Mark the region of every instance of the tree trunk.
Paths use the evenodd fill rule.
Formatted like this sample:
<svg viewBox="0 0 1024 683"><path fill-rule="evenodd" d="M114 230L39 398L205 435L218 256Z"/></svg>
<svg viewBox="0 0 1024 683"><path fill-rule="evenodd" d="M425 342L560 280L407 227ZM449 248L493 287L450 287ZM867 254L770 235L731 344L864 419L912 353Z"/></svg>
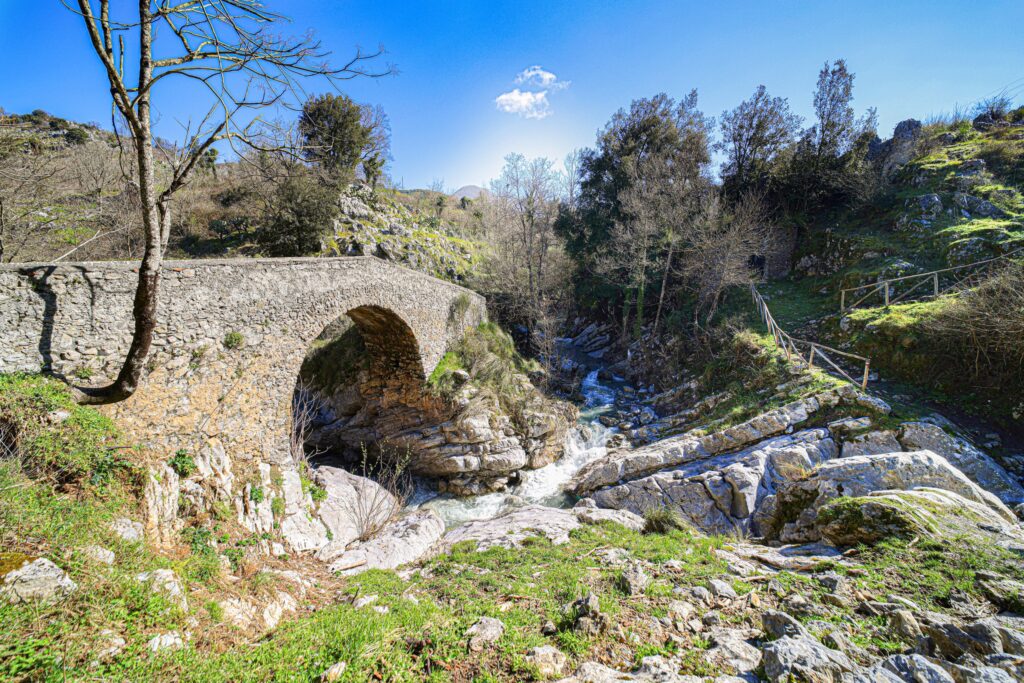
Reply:
<svg viewBox="0 0 1024 683"><path fill-rule="evenodd" d="M671 264L674 250L674 242L670 242L667 253L663 276L661 284L653 329L652 334L656 336L658 329L667 286L667 282L671 268Z"/></svg>
<svg viewBox="0 0 1024 683"><path fill-rule="evenodd" d="M134 329L130 347L117 378L112 384L96 389L79 389L81 402L92 404L113 403L127 399L135 392L145 369L145 362L149 354L156 324L163 237L161 226L161 209L158 205L156 191L151 127L150 96L144 89L152 79L152 26L148 0L140 0L140 59L139 90L144 93L139 96L137 107L139 130L132 138L136 148L139 171L139 197L141 202L145 244L133 306Z"/></svg>

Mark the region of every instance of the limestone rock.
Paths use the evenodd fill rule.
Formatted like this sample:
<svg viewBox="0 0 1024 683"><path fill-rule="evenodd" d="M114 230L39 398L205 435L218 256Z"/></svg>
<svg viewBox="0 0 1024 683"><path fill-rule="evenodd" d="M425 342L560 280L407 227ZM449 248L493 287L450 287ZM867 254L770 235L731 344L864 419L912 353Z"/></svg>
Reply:
<svg viewBox="0 0 1024 683"><path fill-rule="evenodd" d="M761 616L763 628L766 634L775 639L785 636L789 636L794 638L805 637L809 635L804 627L794 618L787 613L775 610L766 610Z"/></svg>
<svg viewBox="0 0 1024 683"><path fill-rule="evenodd" d="M154 653L162 651L172 650L178 650L184 648L184 641L180 633L176 631L159 634L148 641L147 645L147 649Z"/></svg>
<svg viewBox="0 0 1024 683"><path fill-rule="evenodd" d="M834 406L843 401L856 401L857 392L845 389L825 392L769 411L728 429L703 436L691 432L666 439L637 449L615 451L581 469L570 483L569 489L578 495L588 494L602 487L642 477L656 471L681 466L719 454L739 449L782 433L807 420L809 416L820 409Z"/></svg>
<svg viewBox="0 0 1024 683"><path fill-rule="evenodd" d="M709 661L713 662L726 669L741 674L747 674L753 672L760 666L762 659L762 654L760 650L749 642L745 632L737 629L724 629L720 628L713 631L711 635L712 648L708 650L706 655Z"/></svg>
<svg viewBox="0 0 1024 683"><path fill-rule="evenodd" d="M911 422L901 425L898 438L903 450L929 450L945 458L949 463L962 472L984 489L996 495L1002 502L1011 505L1024 501L1024 489L1018 481L992 458L962 438L950 435L941 426L927 422Z"/></svg>
<svg viewBox="0 0 1024 683"><path fill-rule="evenodd" d="M912 654L908 655L895 655L889 657L867 671L880 678L887 673L894 675L896 680L911 683L953 683L954 679L940 663L919 654Z"/></svg>
<svg viewBox="0 0 1024 683"><path fill-rule="evenodd" d="M573 510L578 520L585 524L599 524L606 521L615 523L634 531L642 531L646 525L643 517L627 510L618 510L587 507L577 505Z"/></svg>
<svg viewBox="0 0 1024 683"><path fill-rule="evenodd" d="M358 539L368 530L383 527L400 511L400 504L396 497L371 479L358 476L338 467L320 466L314 470L314 481L325 490L326 496L319 504L317 516L330 533L332 546L344 548Z"/></svg>
<svg viewBox="0 0 1024 683"><path fill-rule="evenodd" d="M89 545L82 549L83 554L90 559L96 562L107 565L112 565L115 561L115 553L109 549L96 545Z"/></svg>
<svg viewBox="0 0 1024 683"><path fill-rule="evenodd" d="M0 598L11 603L30 603L51 604L61 601L76 591L78 587L65 571L46 558L39 558L26 563L4 575L0 581Z"/></svg>
<svg viewBox="0 0 1024 683"><path fill-rule="evenodd" d="M417 560L424 556L444 533L444 523L434 510L424 510L411 513L387 525L372 538L336 555L330 551L337 541L332 542L318 553L318 558L330 562L329 570L345 574L353 574L372 569L393 569Z"/></svg>
<svg viewBox="0 0 1024 683"><path fill-rule="evenodd" d="M700 683L701 679L697 677L678 674L678 667L672 661L660 656L651 656L643 659L639 668L632 672L621 672L596 662L587 662L581 665L573 676L563 679L558 683L619 683L625 681L639 683Z"/></svg>
<svg viewBox="0 0 1024 683"><path fill-rule="evenodd" d="M904 450L892 431L875 431L851 437L843 442L841 453L842 458L860 455L868 455L900 452Z"/></svg>
<svg viewBox="0 0 1024 683"><path fill-rule="evenodd" d="M771 527L780 530L779 539L789 542L815 540L821 535L815 528L818 510L828 502L842 496L858 497L881 491L933 488L952 492L973 503L989 508L994 516L1012 525L1017 519L999 500L976 485L943 458L929 451L861 456L831 460L822 464L810 475L804 479L787 483L781 490Z"/></svg>
<svg viewBox="0 0 1024 683"><path fill-rule="evenodd" d="M505 626L500 620L490 617L482 617L467 630L465 635L467 636L469 649L473 652L480 652L487 646L501 638L505 630Z"/></svg>
<svg viewBox="0 0 1024 683"><path fill-rule="evenodd" d="M280 526L281 536L288 547L295 552L316 551L328 543L328 530L319 518L314 519L307 511L300 511L282 519Z"/></svg>
<svg viewBox="0 0 1024 683"><path fill-rule="evenodd" d="M828 648L812 638L804 636L796 637L785 636L770 643L764 648L763 659L765 675L771 683L841 683L843 674L854 671L855 667L845 654Z"/></svg>
<svg viewBox="0 0 1024 683"><path fill-rule="evenodd" d="M765 533L764 523L772 506L776 490L782 483L801 476L823 462L835 457L838 449L826 429L811 429L791 435L771 438L745 450L716 456L692 454L689 462L661 472L596 491L593 495L595 502L603 508L623 510L638 514L650 509L666 508L674 510L705 533L729 533L737 530L759 534Z"/></svg>
<svg viewBox="0 0 1024 683"><path fill-rule="evenodd" d="M188 608L187 598L182 583L173 570L167 569L157 569L136 575L136 581L146 584L153 590L164 595L182 610L187 612Z"/></svg>
<svg viewBox="0 0 1024 683"><path fill-rule="evenodd" d="M556 545L567 543L571 531L582 526L572 510L565 510L533 505L515 509L492 519L473 521L448 531L440 541L440 552L447 552L452 546L463 541L476 541L478 551L482 551L495 546L510 548L519 547L526 538L544 536Z"/></svg>
<svg viewBox="0 0 1024 683"><path fill-rule="evenodd" d="M528 652L525 658L526 662L534 667L541 676L545 678L562 675L568 662L567 656L555 647L548 645L531 648Z"/></svg>
<svg viewBox="0 0 1024 683"><path fill-rule="evenodd" d="M125 541L132 542L139 542L144 540L144 528L143 524L124 517L114 519L110 526L111 531L120 538Z"/></svg>
<svg viewBox="0 0 1024 683"><path fill-rule="evenodd" d="M176 542L180 528L180 521L178 517L179 499L179 475L166 464L161 463L158 467L152 468L148 471L143 491L143 495L146 531L155 544L166 547Z"/></svg>
<svg viewBox="0 0 1024 683"><path fill-rule="evenodd" d="M651 583L651 578L641 563L634 561L630 561L622 571L621 578L621 585L626 594L632 596L643 594L647 587Z"/></svg>

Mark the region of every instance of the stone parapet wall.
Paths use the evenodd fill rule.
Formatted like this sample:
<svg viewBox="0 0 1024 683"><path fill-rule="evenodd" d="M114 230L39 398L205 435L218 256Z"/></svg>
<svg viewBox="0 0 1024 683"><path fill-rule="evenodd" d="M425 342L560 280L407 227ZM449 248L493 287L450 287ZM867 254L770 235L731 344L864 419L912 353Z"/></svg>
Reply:
<svg viewBox="0 0 1024 683"><path fill-rule="evenodd" d="M291 405L300 367L312 341L330 324L348 313L361 330L384 385L415 381L420 387L452 343L487 317L485 299L469 290L372 257L346 258L253 259L166 261L162 269L158 326L145 380L131 399L103 408L118 421L128 440L145 445L159 456L184 448L195 456L202 476L218 497L233 504L244 518L247 504L238 493L258 474L260 464L295 472L290 453ZM79 384L99 384L115 376L130 342L133 323L131 313L137 275L135 262L52 263L0 265L0 372L49 370Z"/></svg>

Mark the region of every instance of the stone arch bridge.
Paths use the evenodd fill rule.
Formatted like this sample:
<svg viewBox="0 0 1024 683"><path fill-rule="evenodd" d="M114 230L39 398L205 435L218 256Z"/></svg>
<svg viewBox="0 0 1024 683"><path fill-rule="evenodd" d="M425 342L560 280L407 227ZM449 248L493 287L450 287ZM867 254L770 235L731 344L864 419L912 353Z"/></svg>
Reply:
<svg viewBox="0 0 1024 683"><path fill-rule="evenodd" d="M146 380L130 400L104 408L126 432L127 439L168 455L183 448L197 455L201 468L231 478L231 462L250 461L295 470L290 460L289 438L292 400L300 367L311 344L326 327L346 314L358 326L371 357L371 377L387 392L422 391L424 382L454 340L486 317L484 298L461 287L372 257L323 259L313 258L167 261L163 264L158 326ZM0 265L0 372L45 370L71 379L89 377L90 384L115 375L128 346L132 330L131 305L137 278L137 264L121 262Z"/></svg>

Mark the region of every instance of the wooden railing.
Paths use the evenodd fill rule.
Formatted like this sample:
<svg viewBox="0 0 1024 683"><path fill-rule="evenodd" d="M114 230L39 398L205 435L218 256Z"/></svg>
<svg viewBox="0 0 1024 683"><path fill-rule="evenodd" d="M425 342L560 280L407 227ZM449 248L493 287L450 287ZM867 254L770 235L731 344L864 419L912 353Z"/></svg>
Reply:
<svg viewBox="0 0 1024 683"><path fill-rule="evenodd" d="M936 297L952 289L970 286L974 278L986 272L997 263L1006 261L1017 254L1024 254L1024 247L1004 255L967 264L928 272L888 279L858 287L841 289L840 294L840 311L843 312L860 306L877 294L881 298L872 305L880 304L886 306L902 301L919 300ZM898 295L894 295L895 284L902 283L909 284L917 279L916 284ZM853 299L857 292L867 292L848 305L847 299ZM953 281L940 282L943 276L953 276ZM965 272L966 276L957 278L957 274Z"/></svg>
<svg viewBox="0 0 1024 683"><path fill-rule="evenodd" d="M772 315L767 304L754 285L751 285L751 293L758 312L773 338L776 346L784 350L789 360L793 360L794 356L807 364L809 368L813 368L816 358L825 363L821 367L827 371L834 372L854 384L858 384L866 390L870 372L870 359L865 357L843 351L814 342L794 338L779 326ZM860 379L855 379L843 368L830 358L829 353L856 361L858 365L863 364L863 372Z"/></svg>

